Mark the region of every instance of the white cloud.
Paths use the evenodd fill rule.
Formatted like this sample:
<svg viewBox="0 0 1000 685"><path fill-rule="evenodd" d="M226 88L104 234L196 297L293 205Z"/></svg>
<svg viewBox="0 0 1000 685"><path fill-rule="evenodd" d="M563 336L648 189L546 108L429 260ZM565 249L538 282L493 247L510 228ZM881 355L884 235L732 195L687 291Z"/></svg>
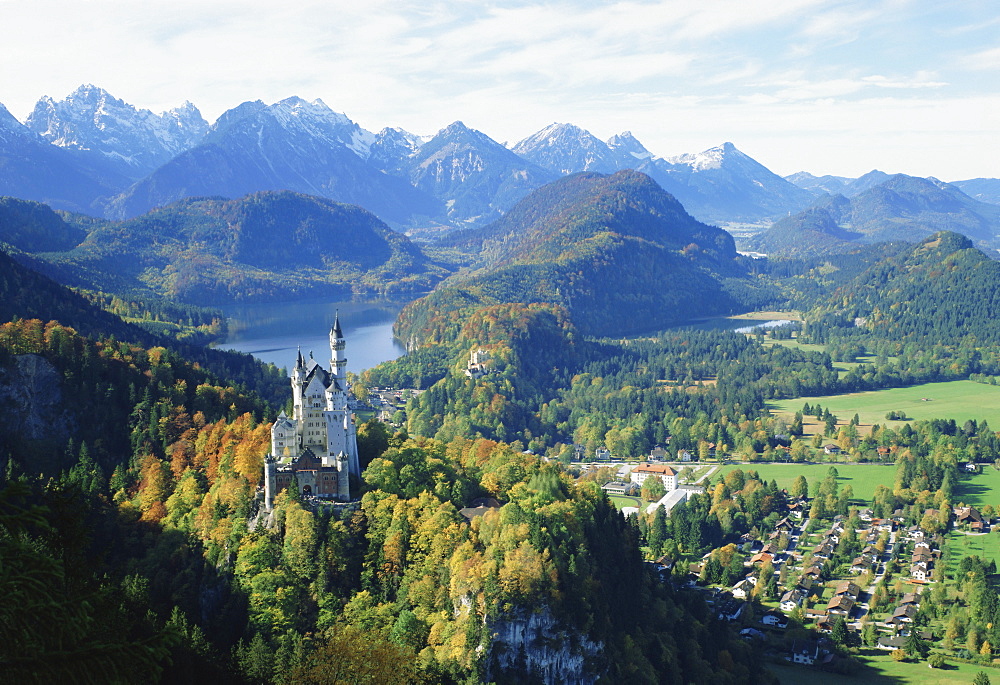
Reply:
<svg viewBox="0 0 1000 685"><path fill-rule="evenodd" d="M428 134L458 118L498 139L517 140L554 121L573 122L604 138L629 128L655 153L668 155L708 148L727 139L760 155L763 163L824 170L875 150L916 163L904 146L871 145L874 140L902 140L919 129L923 151L934 149L938 140L957 144L960 151L935 161L942 166L962 164L985 176L996 158L994 105L997 87L980 73L1000 69L1000 51L991 40L993 31L975 30L997 19L987 3L930 4L887 0L654 1L546 0L488 4L470 0L322 2L244 0L115 2L105 0L26 3L0 0L4 19L0 29L0 100L22 119L43 93L59 98L89 81L140 107L161 111L190 99L211 119L248 98L273 102L288 96L319 97L371 130L395 125Z"/></svg>

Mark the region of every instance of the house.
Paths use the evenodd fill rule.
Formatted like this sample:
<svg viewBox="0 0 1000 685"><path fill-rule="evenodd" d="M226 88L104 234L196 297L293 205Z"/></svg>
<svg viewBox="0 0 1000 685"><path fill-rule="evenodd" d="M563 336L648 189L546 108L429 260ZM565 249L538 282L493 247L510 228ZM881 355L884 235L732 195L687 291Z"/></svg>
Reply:
<svg viewBox="0 0 1000 685"><path fill-rule="evenodd" d="M916 605L919 603L919 596L914 593L904 593L900 599L899 606L904 606L909 604Z"/></svg>
<svg viewBox="0 0 1000 685"><path fill-rule="evenodd" d="M762 616L761 623L766 626L781 629L787 628L788 622L788 618L782 614L774 611L769 611Z"/></svg>
<svg viewBox="0 0 1000 685"><path fill-rule="evenodd" d="M762 564L768 561L772 561L774 556L770 553L762 551L754 555L750 560L750 564L753 565L760 563Z"/></svg>
<svg viewBox="0 0 1000 685"><path fill-rule="evenodd" d="M832 556L834 550L832 545L828 543L822 543L813 548L812 553L815 558L826 560Z"/></svg>
<svg viewBox="0 0 1000 685"><path fill-rule="evenodd" d="M739 635L744 638L761 639L765 639L765 634L761 631L751 627L746 627L740 630Z"/></svg>
<svg viewBox="0 0 1000 685"><path fill-rule="evenodd" d="M970 507L957 507L954 509L955 521L957 525L969 524L982 521L982 516L980 512L973 507L969 506Z"/></svg>
<svg viewBox="0 0 1000 685"><path fill-rule="evenodd" d="M697 456L693 454L689 451L685 449L678 450L677 456L678 460L682 462L690 462L698 460Z"/></svg>
<svg viewBox="0 0 1000 685"><path fill-rule="evenodd" d="M828 613L832 616L848 616L853 608L855 603L855 599L847 594L833 597L828 603L826 608Z"/></svg>
<svg viewBox="0 0 1000 685"><path fill-rule="evenodd" d="M777 532L783 532L790 533L796 527L787 516L776 523L774 529Z"/></svg>
<svg viewBox="0 0 1000 685"><path fill-rule="evenodd" d="M888 651L892 651L905 648L905 638L901 636L883 636L878 639L877 644L878 649Z"/></svg>
<svg viewBox="0 0 1000 685"><path fill-rule="evenodd" d="M643 464L630 471L630 479L641 486L648 477L656 477L660 478L667 492L677 489L677 474L669 465Z"/></svg>
<svg viewBox="0 0 1000 685"><path fill-rule="evenodd" d="M849 571L854 574L860 574L868 570L872 567L872 557L865 555L861 555L853 560Z"/></svg>
<svg viewBox="0 0 1000 685"><path fill-rule="evenodd" d="M741 616L746 603L732 599L723 604L719 611L718 616L719 619L729 621L735 621Z"/></svg>
<svg viewBox="0 0 1000 685"><path fill-rule="evenodd" d="M797 589L793 589L783 594L780 600L779 606L783 611L788 612L793 611L796 607L800 606L805 594Z"/></svg>
<svg viewBox="0 0 1000 685"><path fill-rule="evenodd" d="M814 578L818 578L822 576L823 572L820 566L814 565L804 571L803 574L804 576Z"/></svg>
<svg viewBox="0 0 1000 685"><path fill-rule="evenodd" d="M791 660L793 663L813 665L819 657L819 647L817 642L812 640L794 641L791 648Z"/></svg>
<svg viewBox="0 0 1000 685"><path fill-rule="evenodd" d="M649 460L658 461L662 461L668 459L669 453L660 445L656 445L650 452L648 458Z"/></svg>
<svg viewBox="0 0 1000 685"><path fill-rule="evenodd" d="M611 460L611 451L604 447L598 447L595 451L595 461L603 462Z"/></svg>
<svg viewBox="0 0 1000 685"><path fill-rule="evenodd" d="M913 604L908 604L896 607L891 618L886 621L886 624L890 624L899 625L905 623L911 623L918 612L918 608Z"/></svg>
<svg viewBox="0 0 1000 685"><path fill-rule="evenodd" d="M973 462L969 462L965 464L965 471L969 473L974 473L978 471L978 465Z"/></svg>
<svg viewBox="0 0 1000 685"><path fill-rule="evenodd" d="M735 584L731 591L734 597L740 599L744 599L750 595L755 585L747 579L743 579Z"/></svg>
<svg viewBox="0 0 1000 685"><path fill-rule="evenodd" d="M776 628L783 630L788 627L788 617L776 611L770 611L760 617L760 622L769 627L770 628Z"/></svg>
<svg viewBox="0 0 1000 685"><path fill-rule="evenodd" d="M837 455L841 453L841 450L839 446L834 444L828 444L824 446L824 453L828 455Z"/></svg>
<svg viewBox="0 0 1000 685"><path fill-rule="evenodd" d="M840 583L835 587L834 596L847 595L855 599L857 598L860 592L860 587L853 582L846 580Z"/></svg>
<svg viewBox="0 0 1000 685"><path fill-rule="evenodd" d="M929 579L931 575L931 570L920 565L915 565L911 567L910 574L914 580L925 581Z"/></svg>

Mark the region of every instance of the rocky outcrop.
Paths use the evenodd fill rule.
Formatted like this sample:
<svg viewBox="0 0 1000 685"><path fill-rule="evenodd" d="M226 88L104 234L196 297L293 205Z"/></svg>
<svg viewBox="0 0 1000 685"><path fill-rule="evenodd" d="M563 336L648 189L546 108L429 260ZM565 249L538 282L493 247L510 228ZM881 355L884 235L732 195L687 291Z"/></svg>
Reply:
<svg viewBox="0 0 1000 685"><path fill-rule="evenodd" d="M27 354L15 356L13 365L5 369L0 369L0 410L5 428L9 432L30 440L52 440L65 441L70 436L73 426L73 419L65 404L61 386L61 374L49 361L38 355Z"/></svg>
<svg viewBox="0 0 1000 685"><path fill-rule="evenodd" d="M500 673L509 676L531 676L547 683L566 685L591 685L598 680L603 643L593 641L559 623L547 608L541 611L520 611L488 624L489 648L487 681L495 680Z"/></svg>

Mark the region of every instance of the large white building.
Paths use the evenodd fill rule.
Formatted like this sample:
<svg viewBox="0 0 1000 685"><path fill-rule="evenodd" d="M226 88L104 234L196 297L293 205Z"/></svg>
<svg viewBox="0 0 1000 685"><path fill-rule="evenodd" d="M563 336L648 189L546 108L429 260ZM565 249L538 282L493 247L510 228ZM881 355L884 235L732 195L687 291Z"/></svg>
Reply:
<svg viewBox="0 0 1000 685"><path fill-rule="evenodd" d="M304 361L300 350L291 377L293 400L293 414L290 418L283 410L271 428L271 452L265 460L265 504L269 510L276 494L297 481L301 494L348 501L351 496L349 480L351 475L360 476L354 417L348 408L345 345L338 314L330 332L331 359L329 372L311 357Z"/></svg>
<svg viewBox="0 0 1000 685"><path fill-rule="evenodd" d="M677 474L669 465L647 464L643 464L631 470L630 479L641 486L647 478L652 476L659 477L662 481L667 492L677 489Z"/></svg>

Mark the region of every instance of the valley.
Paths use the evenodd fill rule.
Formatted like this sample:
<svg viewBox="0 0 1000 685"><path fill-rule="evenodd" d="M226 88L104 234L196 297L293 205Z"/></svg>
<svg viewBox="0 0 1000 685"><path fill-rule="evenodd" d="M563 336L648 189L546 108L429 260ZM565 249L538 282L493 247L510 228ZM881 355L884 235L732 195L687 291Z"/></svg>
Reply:
<svg viewBox="0 0 1000 685"><path fill-rule="evenodd" d="M318 101L248 102L208 125L191 106L133 128L134 138L86 137L86 151L54 132L90 124L70 117L100 106L122 120L140 116L129 105L91 87L74 94L75 108L42 101L28 124L50 149L21 131L16 139L85 170L101 167L101 189L57 199L7 180L0 206L0 398L7 410L0 419L0 556L19 559L25 578L57 580L47 595L7 576L4 641L23 654L17 673L61 675L50 657L63 637L29 632L26 615L57 615L94 673L136 670L164 682L309 682L337 668L378 668L377 682L774 682L918 679L928 664L948 665L947 676L1000 664L993 526L1000 525L996 379L1000 374L1000 267L992 257L1000 231L986 183L972 199L956 185L877 173L858 179L776 176L728 143L702 153L661 159L624 134L603 142L578 127L555 125L508 148L457 121L428 140L392 128L373 135ZM324 498L311 452L275 494L270 474L295 407L287 370L319 379L309 411L339 401L338 430L355 437L357 466ZM346 343L344 376L324 376L334 319ZM712 223L770 228L733 235ZM844 582L860 586L849 603L834 594ZM171 121L186 121L189 138L170 138ZM149 152L121 162L129 144Z"/></svg>

